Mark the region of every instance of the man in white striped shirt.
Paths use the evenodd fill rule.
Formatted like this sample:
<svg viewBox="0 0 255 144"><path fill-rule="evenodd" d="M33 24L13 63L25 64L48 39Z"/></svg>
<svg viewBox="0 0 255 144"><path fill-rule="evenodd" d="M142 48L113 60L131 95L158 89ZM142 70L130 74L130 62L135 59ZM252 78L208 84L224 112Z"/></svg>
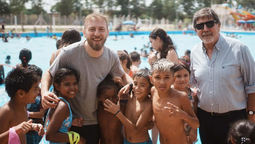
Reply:
<svg viewBox="0 0 255 144"><path fill-rule="evenodd" d="M251 121L255 122L255 63L247 46L237 40L224 37L220 34L220 28L221 24L217 14L210 8L203 8L195 13L193 17L193 26L197 34L202 41L198 45L194 46L191 55L191 79L190 84L195 87L197 87L198 104L197 115L200 122L200 135L202 143L209 144L223 144L227 143L227 135L231 123L239 119L247 118Z"/></svg>

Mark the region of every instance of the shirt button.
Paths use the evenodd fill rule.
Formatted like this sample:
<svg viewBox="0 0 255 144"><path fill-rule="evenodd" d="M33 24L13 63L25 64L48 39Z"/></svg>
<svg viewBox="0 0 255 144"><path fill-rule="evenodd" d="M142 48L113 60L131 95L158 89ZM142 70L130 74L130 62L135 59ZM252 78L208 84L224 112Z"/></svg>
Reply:
<svg viewBox="0 0 255 144"><path fill-rule="evenodd" d="M213 81L211 80L210 80L211 82Z"/></svg>
<svg viewBox="0 0 255 144"><path fill-rule="evenodd" d="M213 102L211 105L213 106Z"/></svg>
<svg viewBox="0 0 255 144"><path fill-rule="evenodd" d="M212 91L209 93L212 94Z"/></svg>

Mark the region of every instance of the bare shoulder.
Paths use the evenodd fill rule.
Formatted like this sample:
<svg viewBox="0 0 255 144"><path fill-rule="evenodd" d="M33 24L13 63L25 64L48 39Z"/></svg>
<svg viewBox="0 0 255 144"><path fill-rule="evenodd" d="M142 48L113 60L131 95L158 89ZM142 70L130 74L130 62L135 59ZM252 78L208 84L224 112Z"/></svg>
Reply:
<svg viewBox="0 0 255 144"><path fill-rule="evenodd" d="M67 114L68 111L69 113L69 108L67 104L67 103L62 100L60 100L57 105L55 109L51 109L54 111L51 111L53 115L54 112L54 115L65 114L63 113Z"/></svg>
<svg viewBox="0 0 255 144"><path fill-rule="evenodd" d="M179 98L180 99L187 98L187 94L185 92L176 90L174 89L172 89L172 95L173 95Z"/></svg>
<svg viewBox="0 0 255 144"><path fill-rule="evenodd" d="M153 93L157 90L156 89L154 85L151 89L151 93Z"/></svg>
<svg viewBox="0 0 255 144"><path fill-rule="evenodd" d="M156 91L156 89L154 85L151 89L151 96L150 94L151 98L152 99Z"/></svg>
<svg viewBox="0 0 255 144"><path fill-rule="evenodd" d="M170 49L168 52L168 54L177 54L175 50L174 49Z"/></svg>
<svg viewBox="0 0 255 144"><path fill-rule="evenodd" d="M69 108L67 104L67 103L62 100L61 99L58 103L58 104L55 109L51 109L50 113L50 117L56 117L60 118L61 117L66 118L64 117L69 115Z"/></svg>
<svg viewBox="0 0 255 144"><path fill-rule="evenodd" d="M57 106L56 110L62 110L60 111L64 110L68 110L69 109L68 104L64 101L60 99L60 100Z"/></svg>
<svg viewBox="0 0 255 144"><path fill-rule="evenodd" d="M6 104L0 108L0 123L4 125L6 124L13 119L14 115L14 110L7 104L9 103Z"/></svg>

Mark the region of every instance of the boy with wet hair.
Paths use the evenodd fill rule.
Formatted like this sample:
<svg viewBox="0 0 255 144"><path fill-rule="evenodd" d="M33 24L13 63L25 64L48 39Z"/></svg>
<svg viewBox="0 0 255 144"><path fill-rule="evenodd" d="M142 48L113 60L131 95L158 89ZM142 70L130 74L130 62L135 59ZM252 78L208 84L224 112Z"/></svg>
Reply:
<svg viewBox="0 0 255 144"><path fill-rule="evenodd" d="M40 91L36 98L34 103L31 103L27 104L27 110L29 113L29 119L32 119L32 122L35 123L39 124L43 124L43 119L46 110L44 109L43 108L41 104L41 98ZM31 130L26 134L27 144L36 144L40 142L42 138L42 136L38 135L38 132ZM43 72L41 68L35 65L31 65L26 68L35 71L36 73L40 78L41 80L42 74Z"/></svg>
<svg viewBox="0 0 255 144"><path fill-rule="evenodd" d="M164 59L159 59L154 62L152 66L152 75L150 78L152 84L154 85L151 90L151 93L153 105L153 111L157 127L159 131L160 137L160 143L163 144L175 143L182 144L187 144L187 141L184 128L184 122L188 123L189 126L195 129L199 127L199 122L194 112L191 107L190 101L186 93L175 90L170 87L174 78L173 75L173 68L174 64L169 60L162 58Z"/></svg>
<svg viewBox="0 0 255 144"><path fill-rule="evenodd" d="M25 144L27 143L25 134L30 130L34 130L38 132L39 136L44 134L43 125L39 124L32 123L32 119L28 121L28 113L26 107L28 103L34 103L37 96L39 92L39 88L40 78L35 71L28 69L20 68L16 68L9 72L6 78L5 83L6 92L10 97L10 101L5 104L0 110L0 121L1 125L0 130L0 143L5 143Z"/></svg>
<svg viewBox="0 0 255 144"><path fill-rule="evenodd" d="M120 84L116 82L112 76L113 75L108 74L106 78L98 85L97 90L97 96L99 101L98 105L97 114L100 131L100 144L123 144L124 142L123 127L123 125L119 119L113 114L109 112L105 111L105 108L103 104L104 104L106 99L108 99L114 103L117 103L118 99L117 95L120 88ZM125 104L121 102L121 108L120 108L123 113L125 112Z"/></svg>
<svg viewBox="0 0 255 144"><path fill-rule="evenodd" d="M140 55L138 52L134 51L130 53L130 59L131 57L132 64L130 68L131 68L131 72L132 70L135 75L139 70L139 65L141 64Z"/></svg>

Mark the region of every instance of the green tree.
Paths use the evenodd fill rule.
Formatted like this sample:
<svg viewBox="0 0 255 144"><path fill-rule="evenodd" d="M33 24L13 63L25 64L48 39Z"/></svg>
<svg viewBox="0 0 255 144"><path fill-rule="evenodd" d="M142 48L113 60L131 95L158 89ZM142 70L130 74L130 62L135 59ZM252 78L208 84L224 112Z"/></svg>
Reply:
<svg viewBox="0 0 255 144"><path fill-rule="evenodd" d="M181 4L175 2L175 0L165 0L162 2L163 6L162 13L164 14L161 16L167 19L174 20L176 17L176 11L177 13L176 8L178 11L178 6Z"/></svg>
<svg viewBox="0 0 255 144"><path fill-rule="evenodd" d="M24 6L27 1L28 3L28 0L11 0L9 1L10 3L9 7L12 14L16 15L21 14L21 13L25 8L25 6Z"/></svg>
<svg viewBox="0 0 255 144"><path fill-rule="evenodd" d="M32 0L32 5L31 12L37 15L40 15L42 11L44 14L46 12L43 8L44 2L43 4L42 0Z"/></svg>
<svg viewBox="0 0 255 144"><path fill-rule="evenodd" d="M80 1L81 0L73 0L73 11L75 14L79 14L82 9L83 5Z"/></svg>
<svg viewBox="0 0 255 144"><path fill-rule="evenodd" d="M187 18L192 18L195 12L194 0L182 0L181 4L182 4L184 12L186 13Z"/></svg>
<svg viewBox="0 0 255 144"><path fill-rule="evenodd" d="M53 6L52 6L51 10L53 11L57 11L57 12L61 13L61 15L69 16L73 11L73 4L74 4L73 0L60 0L62 1L58 2Z"/></svg>
<svg viewBox="0 0 255 144"><path fill-rule="evenodd" d="M222 4L226 1L228 0L214 0L214 4ZM206 1L207 0L205 0L205 1ZM210 2L210 1L209 0L209 2Z"/></svg>
<svg viewBox="0 0 255 144"><path fill-rule="evenodd" d="M108 10L113 10L113 6L117 5L116 4L116 1L114 0L108 0L107 2L107 6Z"/></svg>
<svg viewBox="0 0 255 144"><path fill-rule="evenodd" d="M8 3L4 0L0 0L0 15L6 14L10 14L10 11Z"/></svg>
<svg viewBox="0 0 255 144"><path fill-rule="evenodd" d="M123 15L128 15L128 12L129 0L117 0L117 4L116 5L121 7L120 14Z"/></svg>
<svg viewBox="0 0 255 144"><path fill-rule="evenodd" d="M134 15L136 18L140 16L144 13L145 13L145 5L144 1L138 0L132 0L130 3L131 8L130 6L131 15Z"/></svg>
<svg viewBox="0 0 255 144"><path fill-rule="evenodd" d="M103 8L104 4L104 0L93 0L91 1L101 9Z"/></svg>
<svg viewBox="0 0 255 144"><path fill-rule="evenodd" d="M163 16L163 11L162 13L163 5L161 0L153 0L150 6L151 12L151 17L154 18L161 19Z"/></svg>

